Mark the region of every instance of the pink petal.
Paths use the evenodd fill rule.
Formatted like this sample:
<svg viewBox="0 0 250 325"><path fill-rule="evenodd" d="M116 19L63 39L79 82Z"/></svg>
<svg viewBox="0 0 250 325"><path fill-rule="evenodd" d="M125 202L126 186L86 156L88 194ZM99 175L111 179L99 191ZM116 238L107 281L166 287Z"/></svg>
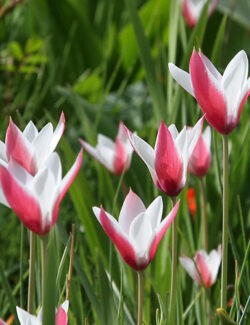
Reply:
<svg viewBox="0 0 250 325"><path fill-rule="evenodd" d="M177 214L179 207L180 201L178 201L170 212L160 224L156 230L156 234L155 238L151 244L149 256L150 256L150 260L151 262L156 253L157 248L162 238L171 224L175 218Z"/></svg>
<svg viewBox="0 0 250 325"><path fill-rule="evenodd" d="M183 166L182 161L176 148L175 143L170 132L164 123L162 122L159 129L156 142L156 151L155 168L159 183L161 188L166 194L170 196L177 196L182 189L182 184Z"/></svg>
<svg viewBox="0 0 250 325"><path fill-rule="evenodd" d="M131 244L121 231L118 230L118 226L116 228L107 215L103 208L101 208L99 218L99 220L103 228L120 253L125 262L135 270L139 270L138 268L136 256L133 246Z"/></svg>
<svg viewBox="0 0 250 325"><path fill-rule="evenodd" d="M209 124L213 127L219 132L223 134L227 134L231 131L226 124L227 114L226 106L226 102L223 94L218 85L215 84L215 77L213 80L208 73L206 66L202 59L200 54L195 51L194 50L190 60L190 72L195 95L197 101L201 107L202 111L206 114L205 117Z"/></svg>
<svg viewBox="0 0 250 325"><path fill-rule="evenodd" d="M126 149L123 143L117 137L115 141L115 152L113 164L114 170L116 175L121 175L125 167L127 159L127 154Z"/></svg>
<svg viewBox="0 0 250 325"><path fill-rule="evenodd" d="M59 192L59 196L58 196L54 205L52 216L52 226L56 222L58 215L59 206L62 200L69 188L72 183L77 175L81 167L82 162L82 158L83 154L82 150L81 150L78 155L76 160L68 172L64 177L61 183Z"/></svg>
<svg viewBox="0 0 250 325"><path fill-rule="evenodd" d="M68 321L68 317L67 314L63 308L64 307L59 307L59 308L56 314L56 325L67 325Z"/></svg>
<svg viewBox="0 0 250 325"><path fill-rule="evenodd" d="M190 7L189 2L188 0L182 0L182 7L181 5L182 11L183 17L184 17L186 22L190 28L194 27L196 24L198 19L197 14L197 13L192 11Z"/></svg>
<svg viewBox="0 0 250 325"><path fill-rule="evenodd" d="M48 225L44 230L42 227L42 217L40 207L36 199L21 186L9 172L5 167L1 166L0 168L1 182L4 194L10 206L17 215L24 225L32 231L39 235L43 235L49 231Z"/></svg>
<svg viewBox="0 0 250 325"><path fill-rule="evenodd" d="M202 279L202 281L205 287L207 288L211 287L212 283L212 278L211 273L209 269L209 267L206 262L203 256L200 252L197 252L194 258L198 271Z"/></svg>
<svg viewBox="0 0 250 325"><path fill-rule="evenodd" d="M30 173L31 173L33 176L36 171L36 165L35 160L30 150L28 141L25 138L22 133L18 128L13 122L11 118L9 124L6 134L6 151L8 159L13 159L17 162Z"/></svg>

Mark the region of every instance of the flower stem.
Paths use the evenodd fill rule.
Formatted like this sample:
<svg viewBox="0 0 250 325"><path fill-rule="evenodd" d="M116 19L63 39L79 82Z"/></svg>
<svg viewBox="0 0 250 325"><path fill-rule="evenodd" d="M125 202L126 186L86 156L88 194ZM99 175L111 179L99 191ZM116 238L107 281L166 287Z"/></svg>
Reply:
<svg viewBox="0 0 250 325"><path fill-rule="evenodd" d="M228 138L225 134L223 137L223 213L222 236L222 262L221 285L221 307L225 309L226 308L227 278L228 251L228 174L229 176L228 167Z"/></svg>
<svg viewBox="0 0 250 325"><path fill-rule="evenodd" d="M170 295L169 314L169 324L174 324L175 322L174 318L175 316L175 298L176 288L177 258L177 219L175 219L172 224L172 256L171 275L171 284ZM172 205L173 207L176 201L176 197L172 197Z"/></svg>
<svg viewBox="0 0 250 325"><path fill-rule="evenodd" d="M138 273L138 312L137 325L142 325L143 317L143 272L141 271L136 272Z"/></svg>
<svg viewBox="0 0 250 325"><path fill-rule="evenodd" d="M205 251L208 251L208 227L207 222L206 203L206 191L204 182L202 178L199 179L199 180L201 195L201 204L202 222L202 231L201 231L203 239L203 244Z"/></svg>
<svg viewBox="0 0 250 325"><path fill-rule="evenodd" d="M36 236L31 230L30 232L30 249L29 268L29 273L28 292L28 302L27 311L32 314L33 312L34 314L34 302L35 282L35 261L36 241Z"/></svg>
<svg viewBox="0 0 250 325"><path fill-rule="evenodd" d="M46 260L47 242L47 236L43 236L45 237L41 237L41 251L42 257L41 255L42 271L42 285L41 283L42 291L42 303L44 299L45 286L45 282L46 266Z"/></svg>

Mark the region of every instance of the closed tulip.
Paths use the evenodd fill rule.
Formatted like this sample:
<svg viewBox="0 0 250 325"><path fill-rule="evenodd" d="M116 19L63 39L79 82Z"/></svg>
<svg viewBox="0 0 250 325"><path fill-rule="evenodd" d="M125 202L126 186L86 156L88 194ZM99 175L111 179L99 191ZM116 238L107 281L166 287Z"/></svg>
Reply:
<svg viewBox="0 0 250 325"><path fill-rule="evenodd" d="M200 178L206 175L210 167L211 163L211 152L210 148L211 144L211 130L209 126L208 126L202 134L200 134L199 138L189 160L188 171L192 174Z"/></svg>
<svg viewBox="0 0 250 325"><path fill-rule="evenodd" d="M188 162L192 152L197 142L202 129L203 122L203 118L201 118L189 133L185 126L180 133L173 124L168 127L162 122L159 128L154 149L145 141L135 134L133 134L127 129L127 133L134 150L145 163L150 171L153 181L158 188L169 196L174 197L178 195L184 187L186 182Z"/></svg>

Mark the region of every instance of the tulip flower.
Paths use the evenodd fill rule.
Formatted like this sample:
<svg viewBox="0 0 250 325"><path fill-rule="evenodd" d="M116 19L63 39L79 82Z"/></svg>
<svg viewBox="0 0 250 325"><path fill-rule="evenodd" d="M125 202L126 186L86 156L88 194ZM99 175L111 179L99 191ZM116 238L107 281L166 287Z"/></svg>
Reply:
<svg viewBox="0 0 250 325"><path fill-rule="evenodd" d="M206 4L206 0L182 0L181 3L181 7L183 16L185 20L189 27L194 27L198 21L202 12L203 8ZM208 10L208 15L211 15L212 13L215 9L219 1L220 0L211 0Z"/></svg>
<svg viewBox="0 0 250 325"><path fill-rule="evenodd" d="M122 125L120 121L118 134L114 142L110 139L102 134L98 134L97 144L96 148L92 147L91 145L81 139L80 142L84 149L89 152L92 156L102 164L110 171L115 174L120 175L125 171L129 169L133 150L130 144L125 131Z"/></svg>
<svg viewBox="0 0 250 325"><path fill-rule="evenodd" d="M159 196L146 208L140 198L130 189L130 190L126 197L119 215L118 221L111 215L102 208L94 207L93 211L95 215L105 231L117 248L125 262L131 267L137 271L144 270L154 257L159 243L168 228L176 216L179 205L179 201L174 207L165 219L161 222L163 207L162 198Z"/></svg>
<svg viewBox="0 0 250 325"><path fill-rule="evenodd" d="M229 134L238 124L243 106L247 99L250 93L250 79L247 78L248 72L248 61L246 53L242 50L232 59L226 68L223 75L218 71L205 55L194 50L191 57L189 68L190 74L182 70L171 63L169 63L170 72L175 80L187 91L196 98L209 124L220 133L224 135Z"/></svg>
<svg viewBox="0 0 250 325"><path fill-rule="evenodd" d="M61 116L57 126L54 131L51 123L49 123L43 127L39 132L31 120L22 132L11 119L7 130L5 144L0 141L0 163L5 166L11 158L14 160L31 174L34 175L42 164L55 149L65 129L65 120L64 113L61 113Z"/></svg>
<svg viewBox="0 0 250 325"><path fill-rule="evenodd" d="M14 160L10 160L7 166L0 166L0 177L3 193L8 203L8 204L27 228L39 235L45 235L56 222L60 203L77 174L81 166L82 158L82 150L73 165L66 175L62 179L62 168L60 159L57 153L52 153L39 169L37 173L33 176L25 169Z"/></svg>
<svg viewBox="0 0 250 325"><path fill-rule="evenodd" d="M198 251L195 255L194 260L186 256L179 257L180 262L192 279L196 281L200 285L204 285L205 288L209 288L215 283L221 261L221 245L219 245L217 250L213 250L208 254L203 250Z"/></svg>
<svg viewBox="0 0 250 325"><path fill-rule="evenodd" d="M208 126L203 133L204 134L200 134L199 138L189 160L188 171L192 174L198 177L202 177L206 175L210 167L211 161L211 153L210 149L211 143L211 130L209 126Z"/></svg>
<svg viewBox="0 0 250 325"><path fill-rule="evenodd" d="M20 324L21 325L42 325L42 307L39 311L38 316L35 316L20 308L21 307L16 307L18 317ZM58 309L56 313L56 316L55 325L67 325L68 323L68 319L67 315L69 302L67 299Z"/></svg>
<svg viewBox="0 0 250 325"><path fill-rule="evenodd" d="M172 123L169 128L162 122L159 128L154 149L147 143L137 135L131 133L127 128L127 133L131 143L135 151L146 164L150 172L155 185L162 191L173 198L178 195L184 187L186 182L188 161L200 135L203 123L203 118L201 118L189 133L185 126L180 134Z"/></svg>

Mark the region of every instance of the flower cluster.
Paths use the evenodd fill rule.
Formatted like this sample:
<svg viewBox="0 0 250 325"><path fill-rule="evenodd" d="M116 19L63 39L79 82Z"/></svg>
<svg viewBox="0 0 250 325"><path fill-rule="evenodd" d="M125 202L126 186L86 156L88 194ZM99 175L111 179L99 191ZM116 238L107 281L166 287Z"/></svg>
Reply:
<svg viewBox="0 0 250 325"><path fill-rule="evenodd" d="M63 112L55 130L50 122L39 131L31 120L22 132L14 123L11 119L7 130L5 143L0 142L0 202L12 209L27 228L39 235L44 235L48 233L51 228L56 222L60 203L77 174L81 166L82 156L82 152L79 153L75 162L66 175L62 178L62 167L59 155L54 151L63 133L65 126L65 120Z"/></svg>

